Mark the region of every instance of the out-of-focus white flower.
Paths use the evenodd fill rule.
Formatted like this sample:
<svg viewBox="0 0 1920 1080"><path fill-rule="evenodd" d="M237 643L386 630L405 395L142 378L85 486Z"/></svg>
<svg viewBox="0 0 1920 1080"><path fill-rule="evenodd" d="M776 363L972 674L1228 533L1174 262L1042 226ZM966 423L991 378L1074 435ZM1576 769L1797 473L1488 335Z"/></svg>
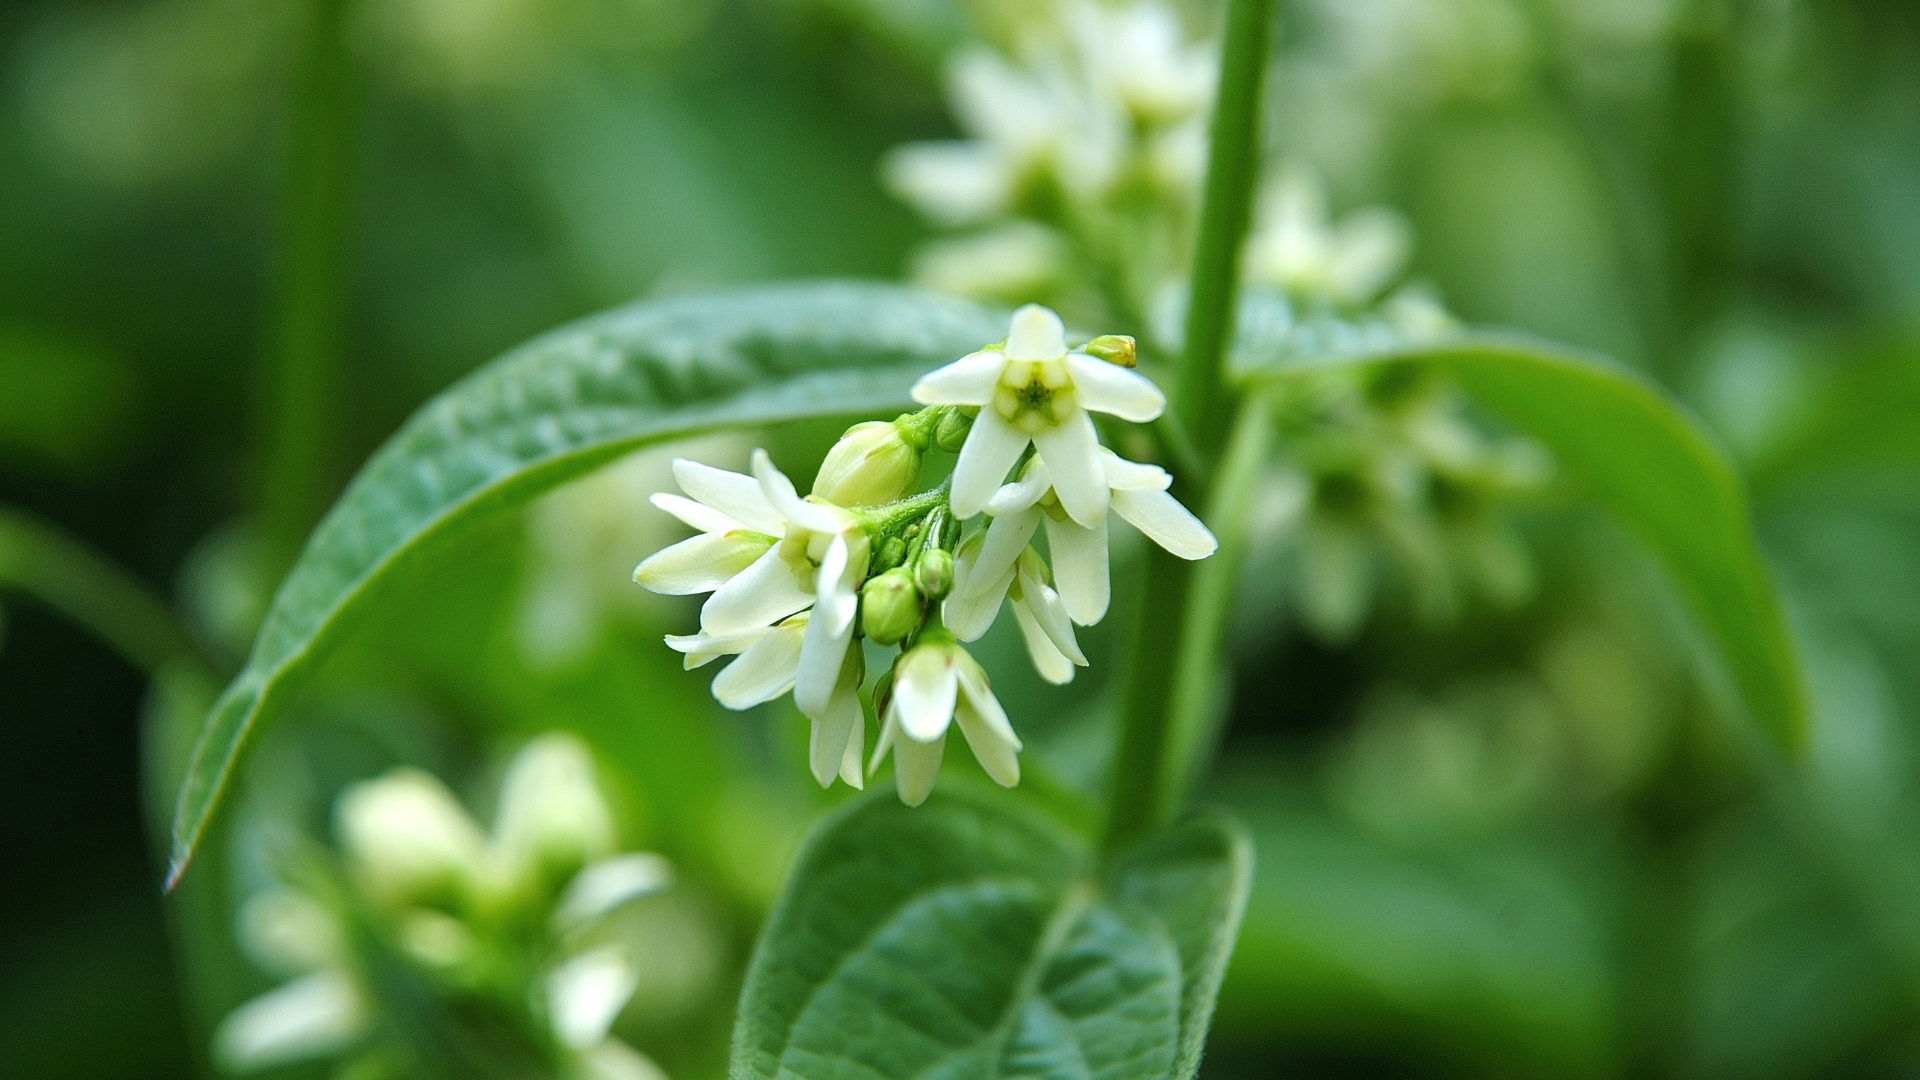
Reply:
<svg viewBox="0 0 1920 1080"><path fill-rule="evenodd" d="M1011 301L1046 293L1068 276L1068 254L1066 244L1055 231L1032 222L1015 221L980 232L945 238L927 244L915 254L908 274L915 283L929 289L970 298Z"/></svg>
<svg viewBox="0 0 1920 1080"><path fill-rule="evenodd" d="M239 939L250 960L266 971L285 978L343 964L346 950L333 914L313 899L294 890L275 888L255 894L242 906L239 917Z"/></svg>
<svg viewBox="0 0 1920 1080"><path fill-rule="evenodd" d="M653 853L633 852L605 858L587 866L569 884L554 911L555 929L571 930L583 927L625 903L667 887L672 882L672 868L665 858Z"/></svg>
<svg viewBox="0 0 1920 1080"><path fill-rule="evenodd" d="M418 769L403 768L347 788L336 804L335 827L357 880L370 895L387 903L409 903L437 895L468 896L488 879L486 840L467 812L437 778Z"/></svg>
<svg viewBox="0 0 1920 1080"><path fill-rule="evenodd" d="M1062 512L1048 463L1035 457L1016 482L1003 486L986 505L993 519L969 582L969 589L986 585L1008 572L1037 529L1045 524L1060 596L1074 622L1089 626L1103 618L1110 601L1107 525L1104 520L1088 528ZM1218 543L1202 522L1166 492L1172 477L1157 466L1129 462L1100 447L1101 476L1115 512L1168 552L1193 561L1211 556Z"/></svg>
<svg viewBox="0 0 1920 1080"><path fill-rule="evenodd" d="M556 1035L564 1045L576 1051L589 1049L605 1039L612 1024L631 997L639 978L624 949L617 946L604 946L567 959L549 971L546 981L547 1000L550 1022Z"/></svg>
<svg viewBox="0 0 1920 1080"><path fill-rule="evenodd" d="M1084 1L1068 5L1064 19L1086 70L1138 118L1149 125L1182 121L1210 105L1217 77L1217 60L1211 43L1187 44L1176 10L1166 4L1145 0L1116 6Z"/></svg>
<svg viewBox="0 0 1920 1080"><path fill-rule="evenodd" d="M505 774L491 848L508 872L519 879L541 870L569 876L591 861L608 856L616 846L614 819L595 778L593 759L585 744L572 735L555 731L533 739L516 755Z"/></svg>
<svg viewBox="0 0 1920 1080"><path fill-rule="evenodd" d="M1245 259L1248 279L1299 294L1321 296L1346 307L1368 304L1401 270L1411 250L1411 229L1399 214L1385 207L1369 207L1354 211L1335 223L1329 215L1325 190L1317 176L1300 168L1283 170L1262 194L1256 229L1248 238Z"/></svg>
<svg viewBox="0 0 1920 1080"><path fill-rule="evenodd" d="M1018 754L1022 745L990 689L984 670L949 634L935 630L897 661L879 742L871 766L875 769L891 750L895 757L896 786L901 800L912 807L921 804L932 790L939 767L948 727L957 721L972 751L990 777L1003 786L1014 786L1019 780Z"/></svg>
<svg viewBox="0 0 1920 1080"><path fill-rule="evenodd" d="M1062 509L1077 522L1089 527L1104 523L1110 492L1101 472L1098 438L1088 411L1106 412L1137 423L1155 420L1165 408L1165 398L1154 384L1133 371L1067 348L1063 323L1053 311L1031 303L1015 312L1006 345L977 352L922 377L913 387L914 400L924 403L981 407L954 469L951 505L953 514L962 520L981 512L1029 444L1050 469Z"/></svg>
<svg viewBox="0 0 1920 1080"><path fill-rule="evenodd" d="M214 1034L214 1057L225 1072L244 1073L312 1060L339 1052L365 1036L368 1030L368 1011L359 990L345 973L332 969L313 972L248 1001L226 1017Z"/></svg>

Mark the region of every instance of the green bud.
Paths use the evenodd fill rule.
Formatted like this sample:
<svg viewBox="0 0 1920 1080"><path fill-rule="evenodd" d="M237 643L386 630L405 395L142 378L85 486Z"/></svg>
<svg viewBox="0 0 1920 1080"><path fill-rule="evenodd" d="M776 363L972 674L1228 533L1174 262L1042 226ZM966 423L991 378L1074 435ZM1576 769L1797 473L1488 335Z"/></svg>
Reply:
<svg viewBox="0 0 1920 1080"><path fill-rule="evenodd" d="M900 537L890 536L879 541L874 550L869 570L870 574L877 575L900 565L904 560L907 548L906 544Z"/></svg>
<svg viewBox="0 0 1920 1080"><path fill-rule="evenodd" d="M892 422L874 421L856 425L848 430L829 452L814 481L812 494L840 506L877 506L898 500L909 492L917 479L922 455Z"/></svg>
<svg viewBox="0 0 1920 1080"><path fill-rule="evenodd" d="M954 559L950 552L936 548L922 554L915 569L915 583L922 594L930 599L937 600L945 597L952 587Z"/></svg>
<svg viewBox="0 0 1920 1080"><path fill-rule="evenodd" d="M960 408L954 408L947 411L941 416L934 433L934 444L944 451L956 454L963 446L973 423L973 418Z"/></svg>
<svg viewBox="0 0 1920 1080"><path fill-rule="evenodd" d="M895 645L910 635L919 625L922 615L921 596L911 576L902 568L896 568L869 580L862 590L862 626L867 637L882 646Z"/></svg>
<svg viewBox="0 0 1920 1080"><path fill-rule="evenodd" d="M1137 363L1136 342L1133 337L1124 335L1103 335L1090 340L1082 350L1087 354L1117 365L1128 368L1135 368Z"/></svg>

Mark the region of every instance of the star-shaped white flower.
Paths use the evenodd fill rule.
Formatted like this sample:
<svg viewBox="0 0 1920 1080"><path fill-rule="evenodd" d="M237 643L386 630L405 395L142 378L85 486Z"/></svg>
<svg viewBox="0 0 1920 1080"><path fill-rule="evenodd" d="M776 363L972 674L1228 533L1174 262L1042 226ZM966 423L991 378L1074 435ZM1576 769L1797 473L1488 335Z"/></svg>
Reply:
<svg viewBox="0 0 1920 1080"><path fill-rule="evenodd" d="M1411 230L1401 215L1386 207L1363 207L1334 222L1329 214L1325 189L1316 174L1291 168L1281 173L1262 194L1258 226L1247 240L1245 262L1249 279L1293 292L1322 295L1340 305L1357 306L1370 302L1403 268L1412 246Z"/></svg>
<svg viewBox="0 0 1920 1080"><path fill-rule="evenodd" d="M956 721L984 771L1001 786L1013 787L1019 780L1018 752L1023 747L989 686L984 670L950 635L931 634L895 663L893 682L871 768L876 768L891 750L895 756L896 786L902 801L913 807L924 801L935 783L948 729Z"/></svg>
<svg viewBox="0 0 1920 1080"><path fill-rule="evenodd" d="M1103 524L1109 504L1109 489L1102 474L1098 438L1088 411L1105 412L1133 422L1152 421L1164 411L1165 398L1152 382L1130 370L1089 355L1067 350L1063 324L1054 311L1032 303L1015 311L1006 345L977 352L923 376L913 387L913 397L921 404L975 406L981 408L955 465L950 503L955 518L966 519L983 510L1029 443L1047 466L1064 513L1088 528Z"/></svg>
<svg viewBox="0 0 1920 1080"><path fill-rule="evenodd" d="M838 690L852 639L860 585L865 580L870 543L858 515L816 499L803 499L762 449L753 452L751 477L686 461L675 461L676 478L695 501L662 494L653 501L704 533L650 557L635 572L636 581L658 591L713 592L702 608L699 634L666 638L669 646L686 654L686 667L698 667L722 655L742 654L713 681L714 697L729 708L746 709L792 690L797 707L815 722L816 775L824 785L842 768L849 744L859 730L857 698ZM727 547L743 532L755 547ZM733 568L747 550L758 552L743 568Z"/></svg>
<svg viewBox="0 0 1920 1080"><path fill-rule="evenodd" d="M968 584L979 588L1006 574L1041 524L1045 523L1059 595L1074 623L1091 626L1105 616L1110 600L1107 522L1086 526L1066 515L1047 462L1037 459L1030 462L1017 482L1003 486L988 503L987 512L993 517ZM1164 549L1186 560L1208 558L1217 548L1217 541L1205 525L1166 491L1172 477L1158 466L1129 462L1100 447L1101 474L1115 512Z"/></svg>

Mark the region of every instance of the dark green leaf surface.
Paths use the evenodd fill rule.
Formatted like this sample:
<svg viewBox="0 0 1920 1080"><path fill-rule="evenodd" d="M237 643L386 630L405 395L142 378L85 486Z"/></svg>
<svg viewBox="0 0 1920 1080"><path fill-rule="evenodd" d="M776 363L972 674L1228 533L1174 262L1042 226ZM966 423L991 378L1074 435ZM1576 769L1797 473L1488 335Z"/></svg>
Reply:
<svg viewBox="0 0 1920 1080"><path fill-rule="evenodd" d="M1310 325L1291 328L1285 340L1262 343L1243 318L1239 343L1241 359L1254 365L1242 375L1267 381L1316 366L1416 360L1445 370L1479 401L1551 449L1559 465L1649 545L1664 563L1715 647L1748 713L1780 746L1795 750L1804 740L1807 716L1803 669L1777 592L1757 547L1744 488L1722 454L1674 401L1645 378L1619 365L1523 338L1464 334L1425 344L1409 344L1382 327L1334 329ZM1303 344L1296 338L1310 329L1316 340ZM1325 359L1311 359L1314 348L1326 348Z"/></svg>
<svg viewBox="0 0 1920 1080"><path fill-rule="evenodd" d="M943 793L914 810L880 792L823 823L803 851L757 949L742 997L731 1072L735 1080L933 1077L1183 1078L1194 1074L1249 886L1252 854L1236 825L1215 817L1188 821L1150 839L1102 874L1086 845L1003 795Z"/></svg>
<svg viewBox="0 0 1920 1080"><path fill-rule="evenodd" d="M245 668L215 706L197 742L176 815L170 878L176 881L258 726L272 717L303 673L379 590L457 525L508 508L640 446L717 428L875 412L909 405L908 389L918 375L1005 333L1002 318L967 304L885 285L820 283L741 290L716 295L641 302L562 328L509 353L428 403L371 459L316 531L277 594Z"/></svg>

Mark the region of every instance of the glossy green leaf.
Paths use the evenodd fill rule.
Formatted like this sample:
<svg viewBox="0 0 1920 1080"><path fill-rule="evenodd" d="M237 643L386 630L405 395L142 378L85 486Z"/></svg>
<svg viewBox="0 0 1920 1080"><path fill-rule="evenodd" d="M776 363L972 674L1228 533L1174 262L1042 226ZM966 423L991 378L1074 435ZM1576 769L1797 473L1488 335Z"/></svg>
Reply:
<svg viewBox="0 0 1920 1080"><path fill-rule="evenodd" d="M1289 328L1277 324L1263 343L1261 328L1243 319L1239 347L1245 379L1272 380L1326 365L1419 361L1446 371L1477 400L1550 449L1561 467L1649 545L1665 565L1718 653L1748 713L1780 746L1792 750L1802 745L1808 717L1802 665L1777 591L1755 542L1747 498L1739 478L1701 429L1664 391L1633 371L1598 358L1516 336L1452 335L1427 343L1410 343L1383 326L1348 327L1311 324Z"/></svg>
<svg viewBox="0 0 1920 1080"><path fill-rule="evenodd" d="M1083 840L1037 818L1029 807L999 793L939 793L923 807L909 810L884 791L854 804L818 827L801 854L753 958L737 1019L731 1073L734 1080L1013 1077L1187 1078L1195 1071L1250 883L1251 850L1237 826L1219 817L1190 820L1143 842L1103 872Z"/></svg>
<svg viewBox="0 0 1920 1080"><path fill-rule="evenodd" d="M876 412L909 405L908 389L918 375L1004 333L1002 318L961 302L879 284L820 283L746 289L708 296L641 302L562 328L509 353L426 404L373 456L315 532L274 599L246 666L214 707L196 744L176 813L170 880L177 880L259 726L273 716L306 671L385 587L462 523L508 508L640 446L713 429Z"/></svg>

